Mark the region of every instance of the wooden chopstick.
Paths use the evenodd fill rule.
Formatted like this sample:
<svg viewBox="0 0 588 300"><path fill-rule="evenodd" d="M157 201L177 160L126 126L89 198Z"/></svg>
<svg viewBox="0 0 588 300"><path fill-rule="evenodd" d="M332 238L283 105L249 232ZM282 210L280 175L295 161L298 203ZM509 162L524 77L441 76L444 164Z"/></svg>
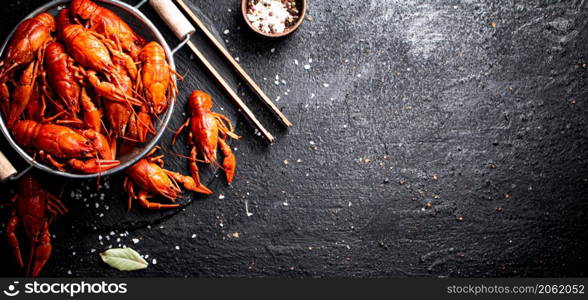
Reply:
<svg viewBox="0 0 588 300"><path fill-rule="evenodd" d="M177 3L197 26L215 46L231 64L233 67L241 77L273 112L286 127L291 127L292 124L273 102L263 91L233 57L207 28L204 24L192 11L188 5L182 0L176 0Z"/></svg>
<svg viewBox="0 0 588 300"><path fill-rule="evenodd" d="M201 62L215 78L218 82L230 96L236 106L244 113L246 117L255 127L261 134L268 143L273 143L275 139L271 133L265 128L241 99L238 95L229 85L221 75L192 42L188 40L187 45Z"/></svg>

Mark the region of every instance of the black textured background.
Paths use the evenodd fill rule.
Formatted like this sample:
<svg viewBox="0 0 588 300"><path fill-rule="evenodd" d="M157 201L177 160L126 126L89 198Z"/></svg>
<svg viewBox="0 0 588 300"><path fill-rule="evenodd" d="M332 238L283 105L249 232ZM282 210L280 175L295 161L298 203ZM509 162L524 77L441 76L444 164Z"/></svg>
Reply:
<svg viewBox="0 0 588 300"><path fill-rule="evenodd" d="M55 251L42 276L295 276L586 276L588 272L587 217L588 201L587 79L588 5L585 1L310 1L307 19L298 32L283 40L263 40L249 33L239 14L239 1L191 0L209 19L230 50L273 98L296 125L285 132L263 106L257 105L246 88L240 88L264 123L279 137L275 145L267 146L228 104L224 112L237 119L237 130L244 138L236 142L239 176L231 188L219 177L211 186L217 194L210 197L196 197L182 210L172 213L149 212L138 208L114 218L124 206L120 175L104 179L96 193L96 181L67 182L63 199L73 212L53 225ZM118 244L130 246L157 262L144 271L125 274L111 269L101 262L97 253ZM205 89L222 103L227 99L185 50L177 58L180 72L190 74L181 87L185 95L195 88ZM44 1L8 1L0 7L2 39L23 16ZM0 243L0 276L20 275L4 241ZM172 168L182 169L186 162L167 153ZM7 201L10 185L3 185L2 195ZM1 214L3 230L9 211L4 209ZM163 24L149 9L145 9L157 24ZM43 175L44 182L65 182ZM175 129L182 119L179 115L170 126ZM228 77L232 73L220 63Z"/></svg>

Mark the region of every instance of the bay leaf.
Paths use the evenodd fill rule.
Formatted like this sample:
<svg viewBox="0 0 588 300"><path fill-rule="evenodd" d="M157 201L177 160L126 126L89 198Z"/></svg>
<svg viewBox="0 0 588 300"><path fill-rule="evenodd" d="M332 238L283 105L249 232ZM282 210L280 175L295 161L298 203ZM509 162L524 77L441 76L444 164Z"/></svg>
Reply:
<svg viewBox="0 0 588 300"><path fill-rule="evenodd" d="M103 261L110 266L121 271L133 271L137 270L146 269L149 264L134 250L130 248L119 248L115 249L110 249L104 252L100 253L100 255Z"/></svg>

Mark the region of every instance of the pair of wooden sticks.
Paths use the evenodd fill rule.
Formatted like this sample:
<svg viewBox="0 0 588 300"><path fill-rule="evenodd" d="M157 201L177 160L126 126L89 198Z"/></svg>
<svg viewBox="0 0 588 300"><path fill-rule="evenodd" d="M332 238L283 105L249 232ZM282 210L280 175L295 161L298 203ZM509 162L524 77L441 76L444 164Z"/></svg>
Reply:
<svg viewBox="0 0 588 300"><path fill-rule="evenodd" d="M191 50L218 82L229 95L231 99L234 103L259 132L268 143L273 143L275 138L260 122L253 113L226 81L196 46L188 38L195 30L191 23L194 23L225 58L255 93L270 109L279 119L284 126L291 128L292 124L272 101L255 82L224 47L207 28L204 24L192 11L188 5L182 0L175 1L178 5L182 9L192 22L188 21L185 17L169 0L162 1L150 0L152 5L179 39L184 41Z"/></svg>

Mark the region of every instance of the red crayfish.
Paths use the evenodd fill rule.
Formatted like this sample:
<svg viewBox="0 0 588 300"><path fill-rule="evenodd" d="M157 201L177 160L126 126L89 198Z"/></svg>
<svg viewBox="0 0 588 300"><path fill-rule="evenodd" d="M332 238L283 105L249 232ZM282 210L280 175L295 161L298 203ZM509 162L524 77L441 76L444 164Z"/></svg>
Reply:
<svg viewBox="0 0 588 300"><path fill-rule="evenodd" d="M191 147L190 162L190 168L191 174L197 184L201 185L197 163L198 153L204 158L204 162L217 164L217 149L219 147L224 157L221 168L225 171L227 182L231 183L234 177L236 166L236 158L230 147L226 142L227 136L238 140L240 137L234 133L234 129L230 120L223 115L211 111L213 104L212 99L209 95L202 91L196 90L189 97L188 104L190 115L186 122L179 127L172 140L172 144L174 144L178 136L184 129L188 128L189 132L188 137L188 143Z"/></svg>
<svg viewBox="0 0 588 300"><path fill-rule="evenodd" d="M154 148L148 155L149 157L142 159L126 171L128 175L124 182L124 187L129 194L128 203L129 210L131 208L133 199L137 200L142 207L149 209L176 208L180 204L164 204L152 202L147 199L155 195L162 196L173 202L181 194L181 189L177 183L181 183L185 189L205 194L213 193L205 187L196 183L192 177L164 169L163 155L150 157L158 148ZM138 186L138 191L134 188Z"/></svg>
<svg viewBox="0 0 588 300"><path fill-rule="evenodd" d="M19 181L19 192L10 200L13 207L12 215L7 225L7 234L8 242L19 265L24 268L24 262L22 257L20 244L17 237L16 231L19 225L22 225L30 243L29 261L27 265L26 276L36 277L50 258L52 250L51 237L49 230L49 226L57 216L67 214L67 210L60 200L45 190L42 186L35 178L30 175L26 175Z"/></svg>

